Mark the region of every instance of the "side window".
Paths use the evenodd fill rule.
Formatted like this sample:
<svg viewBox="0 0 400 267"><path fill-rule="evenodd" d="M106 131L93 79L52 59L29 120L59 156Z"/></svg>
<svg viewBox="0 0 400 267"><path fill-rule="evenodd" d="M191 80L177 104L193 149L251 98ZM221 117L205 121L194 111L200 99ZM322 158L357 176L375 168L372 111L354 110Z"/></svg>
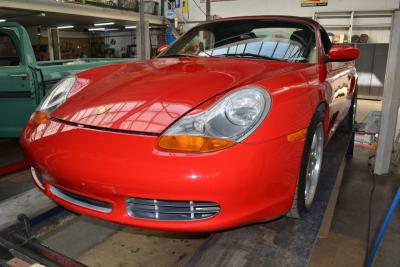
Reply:
<svg viewBox="0 0 400 267"><path fill-rule="evenodd" d="M332 45L328 35L325 30L321 29L320 32L322 44L324 49L324 53L327 54Z"/></svg>
<svg viewBox="0 0 400 267"><path fill-rule="evenodd" d="M9 66L15 66L19 65L20 61L18 56L16 47L11 39L8 35L0 34L0 67Z"/></svg>

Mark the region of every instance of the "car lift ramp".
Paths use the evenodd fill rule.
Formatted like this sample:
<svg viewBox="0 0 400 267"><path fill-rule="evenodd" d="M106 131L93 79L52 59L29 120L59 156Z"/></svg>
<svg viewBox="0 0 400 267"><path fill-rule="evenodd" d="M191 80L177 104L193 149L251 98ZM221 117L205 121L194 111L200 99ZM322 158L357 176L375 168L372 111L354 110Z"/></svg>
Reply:
<svg viewBox="0 0 400 267"><path fill-rule="evenodd" d="M282 217L273 221L245 226L234 229L211 234L195 253L185 262L184 266L205 266L209 267L216 266L307 266L317 239L327 234L329 230L345 164L345 156L352 151L353 139L351 133L338 132L325 149L324 158L319 185L315 201L309 214L301 219L295 219ZM53 227L54 222L73 215L73 214L59 207L49 206L48 210L29 220L25 215L18 215L19 223L2 230L0 234L0 267L6 256L20 259L26 262L36 262L48 266L67 266L80 267L85 265L54 250L42 244L35 238L35 234L43 229ZM66 242L64 246L74 246L70 242Z"/></svg>
<svg viewBox="0 0 400 267"><path fill-rule="evenodd" d="M217 266L307 266L319 233L323 235L325 230L329 231L331 220L333 216L334 204L330 204L327 210L329 201L336 203L337 194L334 189L340 185L345 163L345 158L352 138L351 134L341 134L336 135L327 146L324 152L324 160L316 197L310 212L303 219L295 219L284 217L271 222L242 227L236 229L213 234L209 238L186 264L185 266L206 266L210 267Z"/></svg>

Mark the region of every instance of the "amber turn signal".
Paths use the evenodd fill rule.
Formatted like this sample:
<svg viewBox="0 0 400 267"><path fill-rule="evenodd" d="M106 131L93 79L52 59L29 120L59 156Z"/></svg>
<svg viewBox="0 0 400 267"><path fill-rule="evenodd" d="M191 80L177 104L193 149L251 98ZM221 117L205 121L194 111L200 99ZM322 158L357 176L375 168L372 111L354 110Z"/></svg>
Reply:
<svg viewBox="0 0 400 267"><path fill-rule="evenodd" d="M236 144L236 142L231 140L217 138L197 136L167 136L169 135L160 137L158 144L159 148L166 150L178 151L183 152L211 152L227 148L232 146Z"/></svg>
<svg viewBox="0 0 400 267"><path fill-rule="evenodd" d="M33 124L38 125L44 122L48 119L49 119L49 115L46 113L41 111L37 111L35 112L34 113L32 119Z"/></svg>
<svg viewBox="0 0 400 267"><path fill-rule="evenodd" d="M293 142L305 139L307 134L307 130L309 129L306 128L301 130L288 135L287 138L289 142Z"/></svg>

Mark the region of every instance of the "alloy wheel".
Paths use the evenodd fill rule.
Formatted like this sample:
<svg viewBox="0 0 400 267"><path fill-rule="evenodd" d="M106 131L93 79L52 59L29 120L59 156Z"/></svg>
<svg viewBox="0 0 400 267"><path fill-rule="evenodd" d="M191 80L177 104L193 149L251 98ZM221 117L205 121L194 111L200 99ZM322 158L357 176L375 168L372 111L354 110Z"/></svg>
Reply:
<svg viewBox="0 0 400 267"><path fill-rule="evenodd" d="M305 204L306 208L310 208L311 205L314 199L320 175L321 168L323 155L324 137L323 127L322 123L319 123L316 128L315 132L313 136L307 167L305 190Z"/></svg>

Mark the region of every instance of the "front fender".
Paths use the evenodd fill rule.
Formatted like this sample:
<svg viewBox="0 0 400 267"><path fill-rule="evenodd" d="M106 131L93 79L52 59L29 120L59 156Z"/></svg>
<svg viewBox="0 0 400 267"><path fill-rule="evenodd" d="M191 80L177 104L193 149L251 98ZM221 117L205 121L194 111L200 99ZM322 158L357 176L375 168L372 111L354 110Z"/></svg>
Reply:
<svg viewBox="0 0 400 267"><path fill-rule="evenodd" d="M272 80L262 82L258 85L267 89L271 96L271 107L269 112L262 124L244 141L249 143L270 140L291 134L308 127L318 105L324 101L324 93L323 85L315 81L319 79L315 72L313 83L305 79L302 71L297 71L285 74Z"/></svg>

